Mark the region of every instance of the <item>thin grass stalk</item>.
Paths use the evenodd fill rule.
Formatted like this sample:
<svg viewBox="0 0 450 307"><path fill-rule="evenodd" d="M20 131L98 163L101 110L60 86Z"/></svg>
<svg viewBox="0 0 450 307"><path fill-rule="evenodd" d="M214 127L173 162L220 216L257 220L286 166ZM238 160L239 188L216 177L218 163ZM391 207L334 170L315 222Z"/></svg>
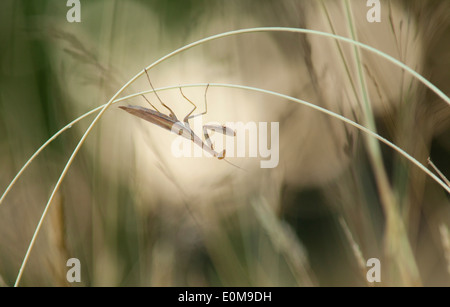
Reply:
<svg viewBox="0 0 450 307"><path fill-rule="evenodd" d="M156 92L176 89L180 88L199 87L204 87L209 84L212 87L219 87L241 89L273 95L296 103L302 104L308 107L318 107L315 109L344 122L376 138L396 151L422 170L426 174L445 189L450 194L450 185L447 180L444 183L445 177L442 180L431 172L421 163L399 147L375 133L373 135L368 131L363 130L357 123L344 117L342 117L338 114L303 100L272 91L248 86L217 83L197 83L193 84L187 84L157 88L155 90ZM105 104L91 110L72 121L57 132L40 147L29 159L13 179L4 193L1 199L0 204L26 169L43 150L61 134L83 119L102 109L105 105ZM138 97L145 94L149 94L155 92L152 90L148 90L126 96L122 98L117 99L112 103L114 104ZM436 172L442 176L442 174L434 164L429 164L434 168Z"/></svg>
<svg viewBox="0 0 450 307"><path fill-rule="evenodd" d="M379 144L374 138L365 138L367 148L369 156L375 176L383 210L386 216L386 222L384 240L384 249L388 260L394 259L395 263L395 267L399 269L402 282L408 284L417 285L421 284L420 276L404 225L400 215L398 205L386 173ZM376 131L375 119L372 108L366 80L361 59L361 50L354 45L354 54L357 70L359 84L362 97L362 101L363 119L366 126L372 131ZM349 0L345 0L345 6L349 31L353 40L357 40L357 36L354 24L354 20L351 7Z"/></svg>
<svg viewBox="0 0 450 307"><path fill-rule="evenodd" d="M450 275L450 239L449 230L446 224L442 223L439 227L439 230L443 249L446 262L446 266L448 274Z"/></svg>
<svg viewBox="0 0 450 307"><path fill-rule="evenodd" d="M185 46L167 55L148 67L152 67L173 56L178 53L208 41L232 35L257 32L276 32L274 31L284 32L305 33L328 37L341 41L352 44L382 57L408 72L414 77L420 81L440 97L448 104L450 105L450 98L432 83L409 67L403 63L387 54L374 48L359 42L334 34L327 33L314 30L276 27L270 27L268 28L257 28L245 29L227 32L209 37ZM42 150L64 131L70 128L73 123L70 123L59 131L42 145L25 164L19 172L10 183L0 198L0 206L12 187L23 172ZM95 113L96 111L106 107L106 104L105 104L83 115L83 118ZM139 76L143 73L142 71Z"/></svg>

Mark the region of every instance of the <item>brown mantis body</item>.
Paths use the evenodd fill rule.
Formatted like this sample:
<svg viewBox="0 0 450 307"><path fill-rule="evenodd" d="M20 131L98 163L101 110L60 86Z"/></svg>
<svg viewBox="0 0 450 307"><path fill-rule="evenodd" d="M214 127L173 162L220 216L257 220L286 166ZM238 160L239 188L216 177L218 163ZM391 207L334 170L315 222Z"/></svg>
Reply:
<svg viewBox="0 0 450 307"><path fill-rule="evenodd" d="M146 69L145 71L149 82L155 94L163 106L169 110L169 115L159 112L157 108L152 104L143 96L144 98L155 110L150 109L139 106L120 106L120 108L135 116L139 117L152 123L162 128L175 133L185 138L190 140L195 144L199 146L214 157L220 159L224 159L226 151L225 149L220 153L214 150L214 147L209 138L208 130L213 130L229 136L234 136L236 135L235 131L225 126L209 125L203 125L203 133L205 138L205 142L198 136L194 132L190 127L189 123L189 119L202 115L207 113L207 107L206 94L210 84L206 87L205 94L205 111L199 114L191 115L197 107L196 105L185 96L180 87L180 91L183 97L191 103L195 107L185 117L182 122L177 118L175 114L168 106L164 104L155 91Z"/></svg>

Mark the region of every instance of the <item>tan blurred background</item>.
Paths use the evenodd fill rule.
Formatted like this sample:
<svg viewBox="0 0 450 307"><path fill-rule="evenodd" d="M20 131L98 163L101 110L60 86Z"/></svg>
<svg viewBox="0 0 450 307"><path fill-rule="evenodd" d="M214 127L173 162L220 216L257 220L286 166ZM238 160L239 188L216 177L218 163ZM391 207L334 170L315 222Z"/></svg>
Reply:
<svg viewBox="0 0 450 307"><path fill-rule="evenodd" d="M86 141L70 169L54 202L24 273L22 286L65 286L66 259L79 258L82 265L82 283L71 286L372 286L366 280L364 263L372 257L382 260L382 285L450 285L449 198L445 191L400 155L384 145L374 150L360 131L304 106L261 93L212 86L208 91L208 112L203 121L280 122L280 162L276 169L259 169L259 158L230 158L241 170L217 159L175 158L170 152L175 135L123 112L115 105L108 109ZM277 1L273 0L233 1L168 0L140 1L81 1L81 23L67 23L65 1L2 1L0 13L0 193L38 147L68 122L108 101L121 86L147 66L173 50L204 37L241 28L277 26L314 29L349 37L354 26L358 40L393 56L425 76L445 93L449 94L450 4L446 1L381 1L381 23L367 23L365 1ZM450 106L402 70L378 56L360 51L372 113L364 109L353 46L313 35L273 32L236 35L205 43L165 61L149 72L155 87L194 83L226 83L252 86L289 95L332 110L362 124L371 119L379 132L425 164L429 156L445 175L450 175ZM65 132L34 161L0 206L0 279L9 286L13 285L23 257L46 202L70 154L94 116L89 117ZM192 109L176 89L159 93L180 119ZM183 92L203 110L204 87L186 88ZM143 76L125 91L124 95L151 89ZM122 103L149 107L141 97ZM150 94L146 96L156 105L156 97Z"/></svg>

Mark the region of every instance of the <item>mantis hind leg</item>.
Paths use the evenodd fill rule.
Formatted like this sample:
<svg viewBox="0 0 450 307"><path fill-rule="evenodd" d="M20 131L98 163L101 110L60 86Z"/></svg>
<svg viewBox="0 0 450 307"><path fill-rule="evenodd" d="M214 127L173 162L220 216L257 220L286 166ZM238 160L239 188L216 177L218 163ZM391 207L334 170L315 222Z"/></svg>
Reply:
<svg viewBox="0 0 450 307"><path fill-rule="evenodd" d="M165 108L169 110L170 116L171 117L175 119L176 119L176 115L175 114L170 107L167 106L161 99L155 90L150 79L147 69L144 69L145 72L149 83L153 91L160 102ZM153 106L151 103L150 104Z"/></svg>
<svg viewBox="0 0 450 307"><path fill-rule="evenodd" d="M208 132L208 130L204 125L203 128L203 133L205 141L205 142L209 148L212 148L210 149L214 150L214 146L211 142Z"/></svg>
<svg viewBox="0 0 450 307"><path fill-rule="evenodd" d="M220 160L225 158L226 151L225 149L220 153L219 153L215 151L214 146L214 145L211 141L208 131L209 130L217 131L227 135L231 135L226 133L225 132L227 128L228 130L226 131L231 132L231 130L234 136L235 134L234 130L231 129L224 126L212 125L206 125L201 129L203 129L203 133L206 145L213 151L215 152L215 155L214 156Z"/></svg>
<svg viewBox="0 0 450 307"><path fill-rule="evenodd" d="M185 96L180 88L181 93L185 99L189 101L194 107L194 108L189 114L188 113L184 119L184 122L188 124L189 119L196 118L194 117L205 115L207 112L207 93L209 86L209 82L206 87L204 95L205 107L205 111L201 113L192 115L191 114L196 110L197 106L190 100Z"/></svg>
<svg viewBox="0 0 450 307"><path fill-rule="evenodd" d="M190 103L195 107L185 116L184 120L183 120L186 125L189 126L189 122L188 121L191 117L190 115L196 110L197 106L189 99L185 96L183 92L181 87L179 87L179 89L181 93L182 96Z"/></svg>
<svg viewBox="0 0 450 307"><path fill-rule="evenodd" d="M203 128L207 128L205 129L216 131L228 136L236 136L236 131L224 125L204 125Z"/></svg>

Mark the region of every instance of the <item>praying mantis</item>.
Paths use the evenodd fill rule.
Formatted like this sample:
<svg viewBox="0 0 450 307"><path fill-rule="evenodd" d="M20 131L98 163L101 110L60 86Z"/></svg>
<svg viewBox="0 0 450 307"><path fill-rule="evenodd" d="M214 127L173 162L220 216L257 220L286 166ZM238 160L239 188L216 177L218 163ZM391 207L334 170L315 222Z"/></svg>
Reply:
<svg viewBox="0 0 450 307"><path fill-rule="evenodd" d="M195 107L184 117L183 122L180 121L175 114L172 109L163 102L155 90L153 86L148 73L146 69L145 70L146 76L153 91L162 105L169 111L169 116L161 112L143 95L142 96L155 110L150 109L139 106L120 106L120 108L135 116L139 117L162 128L175 133L185 138L190 140L195 144L199 146L214 157L220 160L225 159L226 150L224 149L220 153L215 150L208 133L209 130L220 132L228 136L236 136L236 132L224 125L204 125L202 128L205 141L200 137L194 133L189 124L189 120L195 117L203 115L207 113L207 101L206 97L209 86L209 83L205 90L204 98L205 102L205 111L198 114L190 115L198 108L195 104L185 96L180 86L181 95Z"/></svg>

